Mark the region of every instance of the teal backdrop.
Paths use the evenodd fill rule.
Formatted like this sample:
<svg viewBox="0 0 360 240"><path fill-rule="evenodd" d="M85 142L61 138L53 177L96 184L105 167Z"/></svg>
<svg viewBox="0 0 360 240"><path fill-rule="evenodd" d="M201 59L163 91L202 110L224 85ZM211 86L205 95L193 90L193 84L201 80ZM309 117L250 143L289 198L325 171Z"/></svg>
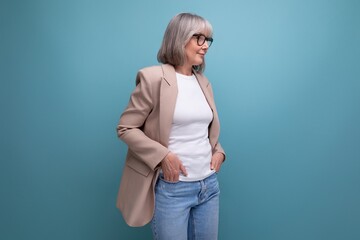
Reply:
<svg viewBox="0 0 360 240"><path fill-rule="evenodd" d="M151 239L150 227L131 228L126 225L115 205L127 145L117 140L115 127L134 87L136 72L143 67L157 64L156 55L169 19L179 12L192 12L203 16L211 22L214 28L214 42L208 53L206 74L212 83L222 124L221 141L227 152L227 159L219 175L221 189L220 240L360 240L360 0L271 0L174 1L66 0L59 1L37 0L5 0L0 3L1 150L0 175L0 240L80 240Z"/></svg>

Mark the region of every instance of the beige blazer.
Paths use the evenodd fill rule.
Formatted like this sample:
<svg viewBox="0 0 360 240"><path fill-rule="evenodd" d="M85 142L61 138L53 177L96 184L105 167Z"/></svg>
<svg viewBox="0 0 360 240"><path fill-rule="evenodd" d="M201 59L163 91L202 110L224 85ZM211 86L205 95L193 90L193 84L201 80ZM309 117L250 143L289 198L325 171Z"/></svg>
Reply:
<svg viewBox="0 0 360 240"><path fill-rule="evenodd" d="M155 199L154 189L158 175L159 164L165 157L169 151L167 147L169 138L177 95L177 87L175 70L172 65L165 64L160 66L155 66L142 69L138 73L136 79L136 87L131 96L127 107L121 116L117 129L118 137L128 145L128 150L121 180L117 202L117 207L120 209L127 224L131 226L142 226L150 222L153 216ZM213 112L213 119L209 127L209 139L214 153L219 152L225 154L221 146L218 141L219 133L219 120L214 101L211 85L205 76L196 72L194 73L205 96Z"/></svg>

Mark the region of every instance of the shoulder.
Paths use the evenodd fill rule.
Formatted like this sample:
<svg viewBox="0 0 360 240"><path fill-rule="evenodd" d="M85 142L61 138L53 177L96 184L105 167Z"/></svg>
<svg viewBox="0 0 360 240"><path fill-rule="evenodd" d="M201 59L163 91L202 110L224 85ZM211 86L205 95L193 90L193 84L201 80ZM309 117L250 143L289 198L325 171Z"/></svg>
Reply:
<svg viewBox="0 0 360 240"><path fill-rule="evenodd" d="M161 78L163 75L162 67L159 65L155 65L157 66L151 66L143 68L138 71L138 74L140 74L144 76L145 77Z"/></svg>
<svg viewBox="0 0 360 240"><path fill-rule="evenodd" d="M159 65L155 66L151 66L140 69L137 74L136 81L136 85L140 83L141 82L145 82L149 84L152 84L156 82L160 82L163 76L163 74L162 67Z"/></svg>

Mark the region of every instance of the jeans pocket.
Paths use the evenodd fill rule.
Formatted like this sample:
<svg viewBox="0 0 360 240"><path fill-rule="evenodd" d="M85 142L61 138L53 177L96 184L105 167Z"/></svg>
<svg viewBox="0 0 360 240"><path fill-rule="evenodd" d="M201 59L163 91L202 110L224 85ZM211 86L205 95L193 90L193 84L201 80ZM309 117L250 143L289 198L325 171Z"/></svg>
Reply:
<svg viewBox="0 0 360 240"><path fill-rule="evenodd" d="M159 180L165 183L170 184L176 184L180 182L180 181L173 182L166 180L165 179L162 173L159 175Z"/></svg>

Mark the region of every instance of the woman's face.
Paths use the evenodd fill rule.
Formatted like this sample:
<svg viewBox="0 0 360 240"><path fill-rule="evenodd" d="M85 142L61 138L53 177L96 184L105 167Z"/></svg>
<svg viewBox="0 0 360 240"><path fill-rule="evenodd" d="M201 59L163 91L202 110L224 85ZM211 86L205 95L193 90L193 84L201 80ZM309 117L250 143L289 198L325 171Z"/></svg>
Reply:
<svg viewBox="0 0 360 240"><path fill-rule="evenodd" d="M192 36L190 40L186 45L185 48L186 60L186 64L192 67L193 66L199 65L203 63L205 56L209 47L208 42L206 41L200 46L199 47L198 40L199 36ZM202 37L207 36L204 34L200 34L204 36Z"/></svg>

